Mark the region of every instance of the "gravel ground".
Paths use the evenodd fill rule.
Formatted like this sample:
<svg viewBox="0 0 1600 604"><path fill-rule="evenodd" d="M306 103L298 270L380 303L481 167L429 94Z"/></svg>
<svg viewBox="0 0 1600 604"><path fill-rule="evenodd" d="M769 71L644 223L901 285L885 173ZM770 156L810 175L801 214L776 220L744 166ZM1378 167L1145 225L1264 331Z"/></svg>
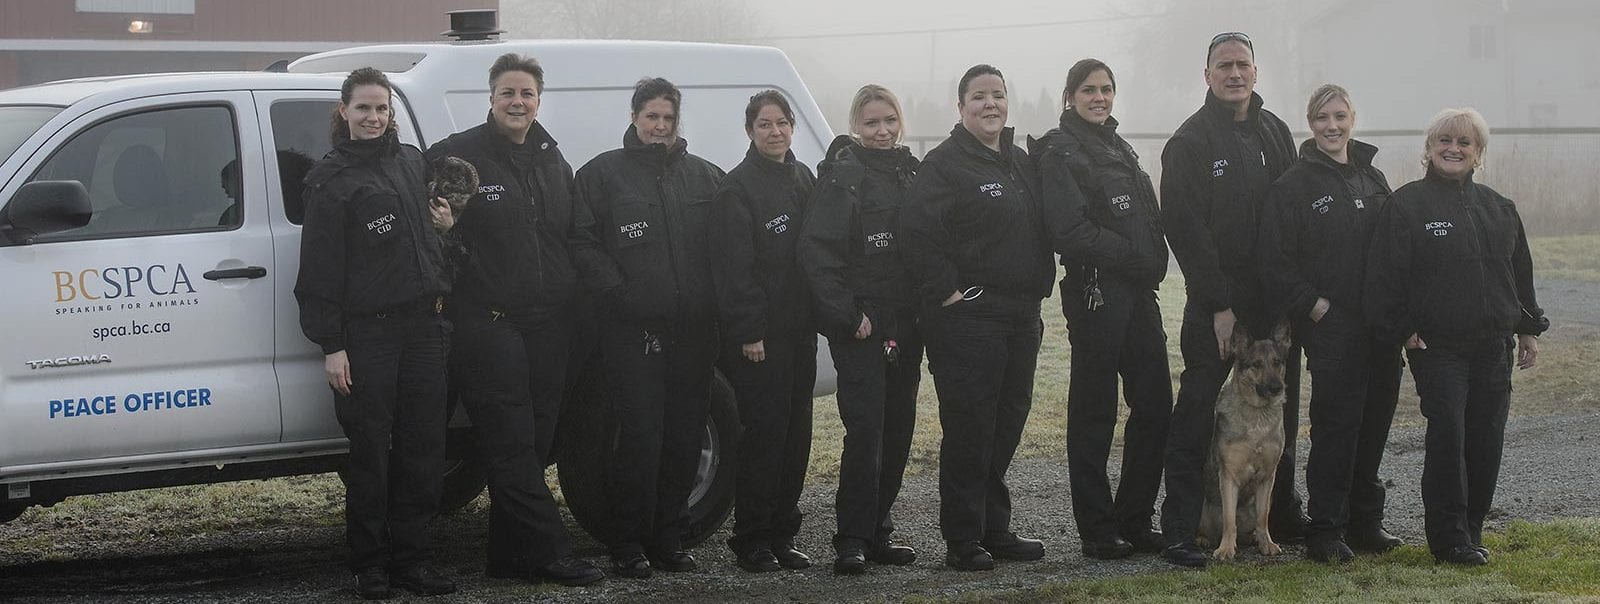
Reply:
<svg viewBox="0 0 1600 604"><path fill-rule="evenodd" d="M817 484L808 488L801 506L808 515L799 543L820 562L810 570L753 575L737 570L719 534L695 551L702 570L684 574L659 574L652 580L611 579L587 588L536 587L481 575L482 547L486 527L481 516L456 515L443 518L437 525L436 557L461 586L461 594L427 601L479 602L530 598L562 602L633 600L727 601L846 601L899 599L909 595L941 596L1171 569L1152 555L1105 563L1082 557L1071 518L1064 461L1055 459L1025 459L1013 464L1010 481L1017 511L1014 530L1046 540L1047 558L1033 563L1002 563L992 572L958 573L942 567L943 546L938 537L936 475L927 472L909 477L897 510L902 536L919 549L923 558L910 567L875 567L865 576L838 579L829 571L833 484ZM343 550L341 530L283 528L177 540L173 539L84 551L69 561L32 563L0 568L0 596L43 601L125 599L166 602L229 600L252 601L315 601L353 599L350 577L340 568ZM1600 500L1592 486L1600 483L1600 449L1590 435L1600 433L1600 414L1513 418L1508 427L1506 455L1490 525L1498 529L1511 520L1600 516ZM1416 428L1394 432L1382 475L1391 482L1387 527L1413 544L1422 542L1422 511L1418 489L1424 435ZM603 552L591 542L580 541L581 553L603 564ZM1290 546L1285 556L1298 556L1299 548Z"/></svg>
<svg viewBox="0 0 1600 604"><path fill-rule="evenodd" d="M837 578L830 573L833 483L818 483L808 487L801 505L807 517L799 543L819 563L809 570L752 575L736 569L721 532L695 551L702 570L684 574L659 574L652 580L611 579L587 588L568 589L486 578L482 573L482 549L486 528L483 516L460 514L443 517L436 525L435 558L462 588L457 595L426 600L432 602L468 602L536 599L561 602L636 600L719 601L833 601L894 600L913 595L944 596L1172 569L1153 555L1103 563L1082 557L1072 520L1064 459L1017 460L1010 473L1016 515L1013 530L1046 540L1047 558L1033 563L1001 563L994 572L960 573L944 569L937 525L936 472L909 475L896 510L900 537L919 549L922 559L910 567L874 567L863 577ZM0 560L0 598L39 601L135 600L159 602L353 600L352 581L341 565L344 553L342 528L281 528L104 546L78 535L67 538L85 543L68 561L19 563ZM1498 529L1513 519L1542 520L1564 517L1600 517L1600 448L1590 435L1600 434L1600 413L1512 418L1507 429L1505 457L1490 525ZM1387 528L1411 543L1423 542L1420 494L1423 434L1418 428L1394 430L1382 474L1390 482ZM1541 305L1566 311L1553 313L1558 326L1600 328L1597 285L1554 281L1540 285ZM603 552L569 521L582 555L603 565ZM1300 549L1290 546L1284 556L1298 556ZM1249 549L1245 560L1258 557Z"/></svg>

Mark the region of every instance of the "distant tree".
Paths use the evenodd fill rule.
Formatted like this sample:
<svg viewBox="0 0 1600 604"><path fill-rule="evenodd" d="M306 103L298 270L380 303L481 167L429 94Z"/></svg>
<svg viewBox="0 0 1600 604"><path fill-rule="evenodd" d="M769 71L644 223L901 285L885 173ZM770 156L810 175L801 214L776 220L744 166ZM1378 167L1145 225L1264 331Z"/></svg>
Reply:
<svg viewBox="0 0 1600 604"><path fill-rule="evenodd" d="M536 38L621 39L642 39L717 42L758 39L767 31L757 12L747 3L734 0L501 0L502 26L517 36Z"/></svg>

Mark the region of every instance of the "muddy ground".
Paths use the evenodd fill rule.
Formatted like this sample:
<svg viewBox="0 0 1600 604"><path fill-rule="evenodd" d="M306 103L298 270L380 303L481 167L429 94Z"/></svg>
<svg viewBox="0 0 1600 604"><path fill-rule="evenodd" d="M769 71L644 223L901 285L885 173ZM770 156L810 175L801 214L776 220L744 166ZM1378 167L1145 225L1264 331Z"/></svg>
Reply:
<svg viewBox="0 0 1600 604"><path fill-rule="evenodd" d="M943 545L938 539L936 473L929 470L908 478L896 511L901 536L923 554L917 564L907 567L873 567L866 576L835 578L829 570L833 483L810 484L800 505L807 516L798 544L819 562L810 570L751 575L735 568L721 532L695 551L702 570L644 580L610 579L590 587L571 589L486 578L481 571L486 524L482 514L453 514L436 523L436 560L460 585L460 593L427 602L465 602L526 600L577 602L629 600L674 601L829 601L896 600L909 596L939 596L1029 587L1036 585L1172 569L1152 555L1107 562L1082 557L1071 516L1064 459L1038 458L1017 461L1009 474L1016 512L1015 531L1046 540L1047 558L1034 563L1002 563L993 572L957 573L942 567ZM138 600L156 602L353 600L352 581L342 566L344 551L341 527L304 528L286 525L186 538L162 538L107 546L95 542L92 535L66 534L57 537L73 544L74 554L66 561L38 562L0 559L0 599L59 601ZM1497 529L1512 520L1600 516L1600 436L1600 413L1515 417L1507 427L1505 458L1490 526ZM1419 492L1423 439L1420 428L1394 430L1382 474L1390 483L1387 527L1411 543L1422 543L1422 511ZM1541 284L1542 301L1559 327L1600 330L1600 288L1590 284L1557 282ZM583 556L604 565L603 551L569 522ZM0 538L18 538L16 527L0 528ZM1288 547L1284 556L1298 556L1300 548Z"/></svg>

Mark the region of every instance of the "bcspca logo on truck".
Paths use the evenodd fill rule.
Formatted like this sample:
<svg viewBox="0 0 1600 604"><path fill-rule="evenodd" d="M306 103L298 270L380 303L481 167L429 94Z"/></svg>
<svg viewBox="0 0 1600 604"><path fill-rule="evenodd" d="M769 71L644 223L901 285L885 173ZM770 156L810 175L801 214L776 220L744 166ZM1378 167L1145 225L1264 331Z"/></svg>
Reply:
<svg viewBox="0 0 1600 604"><path fill-rule="evenodd" d="M155 264L144 266L117 266L52 271L55 307L52 314L59 315L148 308L161 308L196 305L200 302L185 266L180 263L175 265Z"/></svg>

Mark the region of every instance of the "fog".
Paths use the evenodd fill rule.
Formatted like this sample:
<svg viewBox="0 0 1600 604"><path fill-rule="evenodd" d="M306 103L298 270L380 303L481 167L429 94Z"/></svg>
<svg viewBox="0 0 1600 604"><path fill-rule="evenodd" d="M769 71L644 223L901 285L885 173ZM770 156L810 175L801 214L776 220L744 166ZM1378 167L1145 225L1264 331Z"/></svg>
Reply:
<svg viewBox="0 0 1600 604"><path fill-rule="evenodd" d="M788 54L836 132L847 130L848 99L862 83L884 84L902 96L913 150L922 151L946 135L956 119L955 81L972 64L989 63L1005 71L1010 92L1010 122L1021 133L1038 135L1057 124L1066 69L1076 60L1094 56L1114 68L1118 89L1114 113L1143 156L1146 169L1159 178L1159 152L1166 136L1204 101L1203 63L1210 38L1221 31L1244 31L1253 39L1259 74L1257 93L1300 137L1305 133L1304 107L1310 92L1323 83L1340 83L1353 94L1358 116L1356 136L1383 147L1378 163L1396 186L1420 176L1421 129L1441 108L1471 106L1482 112L1496 132L1483 178L1524 205L1530 230L1539 233L1600 232L1600 180L1590 166L1600 153L1600 1L1584 0L1219 0L1201 3L1178 0L1136 0L1116 3L1048 0L928 1L896 0L815 0L796 2L721 0L590 0L578 3L555 0L501 0L502 23L514 37L574 36L660 38L772 45Z"/></svg>

